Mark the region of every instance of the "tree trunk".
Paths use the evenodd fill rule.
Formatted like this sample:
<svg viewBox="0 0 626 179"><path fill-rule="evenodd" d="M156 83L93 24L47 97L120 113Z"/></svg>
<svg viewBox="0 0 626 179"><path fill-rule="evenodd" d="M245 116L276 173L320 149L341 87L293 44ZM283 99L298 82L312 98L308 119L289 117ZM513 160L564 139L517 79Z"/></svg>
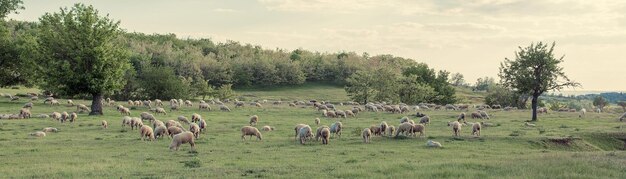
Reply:
<svg viewBox="0 0 626 179"><path fill-rule="evenodd" d="M101 94L92 94L93 98L91 108L91 113L90 111L89 115L103 115L102 105L103 95Z"/></svg>
<svg viewBox="0 0 626 179"><path fill-rule="evenodd" d="M531 102L532 114L532 121L537 121L537 111L538 99L539 95L537 94L533 94L532 103Z"/></svg>

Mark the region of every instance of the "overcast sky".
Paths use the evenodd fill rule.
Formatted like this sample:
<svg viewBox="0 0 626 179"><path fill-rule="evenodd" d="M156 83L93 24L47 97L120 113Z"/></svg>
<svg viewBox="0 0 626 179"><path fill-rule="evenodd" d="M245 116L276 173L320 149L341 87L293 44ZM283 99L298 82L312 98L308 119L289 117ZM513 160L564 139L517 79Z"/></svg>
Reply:
<svg viewBox="0 0 626 179"><path fill-rule="evenodd" d="M292 50L297 48L325 52L353 51L358 53L367 52L372 55L387 54L409 58L426 63L432 67L462 73L471 84L479 77L485 76L496 77L499 65L505 57L513 58L518 46L527 46L536 41L557 42L556 51L557 56L565 55L563 66L567 75L584 86L582 90L615 90L626 91L626 16L626 1L618 0L403 0L396 1L370 0L232 0L223 1L201 0L108 0L104 1L76 0L24 0L25 10L8 17L19 20L35 21L46 12L58 12L60 7L66 7L78 2L94 5L102 14L108 13L115 19L121 20L121 26L129 32L158 33L173 33L182 38L208 38L222 42L230 40L262 46L269 49L279 48Z"/></svg>

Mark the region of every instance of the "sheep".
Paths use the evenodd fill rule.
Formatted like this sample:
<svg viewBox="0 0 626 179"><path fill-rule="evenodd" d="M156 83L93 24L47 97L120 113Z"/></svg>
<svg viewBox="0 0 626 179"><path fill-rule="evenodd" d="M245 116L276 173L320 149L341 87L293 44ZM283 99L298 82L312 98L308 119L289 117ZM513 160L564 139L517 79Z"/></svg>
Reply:
<svg viewBox="0 0 626 179"><path fill-rule="evenodd" d="M101 125L103 129L107 129L108 127L108 122L106 120L102 120L101 123Z"/></svg>
<svg viewBox="0 0 626 179"><path fill-rule="evenodd" d="M134 105L136 106L140 106L144 103L142 101L136 100L138 101L134 101Z"/></svg>
<svg viewBox="0 0 626 179"><path fill-rule="evenodd" d="M91 112L91 111L87 106L83 104L79 104L78 106L77 104L77 112Z"/></svg>
<svg viewBox="0 0 626 179"><path fill-rule="evenodd" d="M200 128L196 123L191 123L189 129L189 131L193 133L195 138L197 139L199 138Z"/></svg>
<svg viewBox="0 0 626 179"><path fill-rule="evenodd" d="M371 132L370 128L366 128L362 130L362 135L361 133L364 143L369 143L371 135L372 135L372 130Z"/></svg>
<svg viewBox="0 0 626 179"><path fill-rule="evenodd" d="M329 128L328 126L324 125L319 127L318 127L316 131L315 137L316 141L319 141L319 138L322 137L321 132L324 128Z"/></svg>
<svg viewBox="0 0 626 179"><path fill-rule="evenodd" d="M170 111L172 111L177 110L175 111L179 110L179 105L177 104L172 104L170 107Z"/></svg>
<svg viewBox="0 0 626 179"><path fill-rule="evenodd" d="M33 103L32 102L28 102L27 104L26 102L22 108L25 108L32 109L33 105Z"/></svg>
<svg viewBox="0 0 626 179"><path fill-rule="evenodd" d="M142 141L145 140L151 140L151 141L155 139L154 133L153 129L150 126L144 125L140 127L140 135Z"/></svg>
<svg viewBox="0 0 626 179"><path fill-rule="evenodd" d="M304 145L305 144L307 140L312 138L312 129L307 125L306 125L301 128L300 129L298 133L299 139L300 139L300 143Z"/></svg>
<svg viewBox="0 0 626 179"><path fill-rule="evenodd" d="M193 103L191 101L187 100L184 101L185 106L189 106L187 107L193 106Z"/></svg>
<svg viewBox="0 0 626 179"><path fill-rule="evenodd" d="M207 103L201 103L200 102L199 107L200 110L205 109L209 111L211 111L211 108L209 104Z"/></svg>
<svg viewBox="0 0 626 179"><path fill-rule="evenodd" d="M420 137L424 136L425 132L425 126L421 124L416 124L414 125L413 126L413 135L414 137L417 132L419 132L420 133L418 137Z"/></svg>
<svg viewBox="0 0 626 179"><path fill-rule="evenodd" d="M123 106L121 107L117 106L119 107L118 110L120 113L120 114L125 115L129 115L127 116L131 115L130 109L128 108L123 107Z"/></svg>
<svg viewBox="0 0 626 179"><path fill-rule="evenodd" d="M198 113L193 113L191 117L191 121L195 123L196 122L200 120L201 119L202 119L201 115L197 114Z"/></svg>
<svg viewBox="0 0 626 179"><path fill-rule="evenodd" d="M419 123L422 124L426 125L429 124L430 124L430 117L428 116L424 116L421 118L420 119Z"/></svg>
<svg viewBox="0 0 626 179"><path fill-rule="evenodd" d="M50 101L50 105L60 105L60 102L58 100L54 99Z"/></svg>
<svg viewBox="0 0 626 179"><path fill-rule="evenodd" d="M371 125L370 128L369 128L374 136L378 135L382 135L382 132L380 126L376 125Z"/></svg>
<svg viewBox="0 0 626 179"><path fill-rule="evenodd" d="M36 116L39 118L49 118L50 116L46 114L40 114Z"/></svg>
<svg viewBox="0 0 626 179"><path fill-rule="evenodd" d="M396 129L395 130L395 126L391 125L389 125L386 130L388 135L391 137L392 135L393 137L393 133L394 133Z"/></svg>
<svg viewBox="0 0 626 179"><path fill-rule="evenodd" d="M396 133L395 137L396 137L401 133L402 133L406 136L413 134L413 125L407 122L400 124L397 130L396 129Z"/></svg>
<svg viewBox="0 0 626 179"><path fill-rule="evenodd" d="M461 122L459 121L463 120L461 121L465 121L465 113L464 112L460 113L460 114L457 119L457 121Z"/></svg>
<svg viewBox="0 0 626 179"><path fill-rule="evenodd" d="M37 132L30 133L29 135L36 137L45 137L46 135L46 133L41 131L37 131Z"/></svg>
<svg viewBox="0 0 626 179"><path fill-rule="evenodd" d="M479 112L482 117L482 118L486 119L490 119L490 118L486 111L479 111Z"/></svg>
<svg viewBox="0 0 626 179"><path fill-rule="evenodd" d="M51 103L52 101L53 99L54 101L54 97L47 97L43 102L45 105L46 103L47 102Z"/></svg>
<svg viewBox="0 0 626 179"><path fill-rule="evenodd" d="M245 136L250 136L250 140L252 136L256 136L258 140L262 140L262 135L258 129L254 127L250 126L245 126L241 128L242 137L241 135L242 140L245 140Z"/></svg>
<svg viewBox="0 0 626 179"><path fill-rule="evenodd" d="M336 115L335 111L325 111L325 116L328 117L333 117L331 118L337 117L337 113Z"/></svg>
<svg viewBox="0 0 626 179"><path fill-rule="evenodd" d="M254 105L257 107L261 108L263 106L259 103L257 102L256 101Z"/></svg>
<svg viewBox="0 0 626 179"><path fill-rule="evenodd" d="M585 116L586 112L587 112L585 108L582 108L580 111L579 118L581 118Z"/></svg>
<svg viewBox="0 0 626 179"><path fill-rule="evenodd" d="M170 137L172 137L177 134L179 134L185 131L180 127L176 126L169 126L171 127L167 127L167 131L168 131ZM192 135L193 137L193 134Z"/></svg>
<svg viewBox="0 0 626 179"><path fill-rule="evenodd" d="M155 106L163 106L163 102L159 99L155 99L154 102L155 102Z"/></svg>
<svg viewBox="0 0 626 179"><path fill-rule="evenodd" d="M69 122L72 123L76 121L78 116L77 115L75 112L72 112L69 117Z"/></svg>
<svg viewBox="0 0 626 179"><path fill-rule="evenodd" d="M275 130L273 129L275 128L267 125L265 126L263 126L262 130L265 131L269 131L267 132L272 131Z"/></svg>
<svg viewBox="0 0 626 179"><path fill-rule="evenodd" d="M169 127L174 126L176 126L182 128L181 122L180 124L179 122L172 120L168 120L165 124L165 126L169 128Z"/></svg>
<svg viewBox="0 0 626 179"><path fill-rule="evenodd" d="M158 126L154 128L154 132L155 138L156 139L160 138L158 137L169 136L169 133L166 127L164 126Z"/></svg>
<svg viewBox="0 0 626 179"><path fill-rule="evenodd" d="M336 122L330 126L330 132L334 135L336 134L340 139L341 135L341 134L343 127L342 123L338 121L339 122Z"/></svg>
<svg viewBox="0 0 626 179"><path fill-rule="evenodd" d="M143 123L141 119L136 117L132 117L130 121L131 130L136 129L134 128L140 129L138 128L143 126Z"/></svg>
<svg viewBox="0 0 626 179"><path fill-rule="evenodd" d="M179 151L178 150L181 144L189 143L191 147L191 150L195 150L195 140L192 133L190 132L184 132L174 135L171 143L169 147L170 151L171 150Z"/></svg>
<svg viewBox="0 0 626 179"><path fill-rule="evenodd" d="M69 115L68 113L64 111L64 112L61 113L61 120L60 120L62 123L66 121L67 119L68 121Z"/></svg>
<svg viewBox="0 0 626 179"><path fill-rule="evenodd" d="M28 108L22 108L20 111L18 116L21 118L27 119L31 117L32 114Z"/></svg>
<svg viewBox="0 0 626 179"><path fill-rule="evenodd" d="M537 111L538 114L545 113L547 114L548 113L548 109L545 107L540 107L542 108L538 108Z"/></svg>
<svg viewBox="0 0 626 179"><path fill-rule="evenodd" d="M439 142L431 141L433 140L428 140L427 142L427 146L430 147L441 148L442 146Z"/></svg>
<svg viewBox="0 0 626 179"><path fill-rule="evenodd" d="M329 141L330 136L330 132L329 128L323 128L321 132L320 133L322 140L322 144L327 145Z"/></svg>
<svg viewBox="0 0 626 179"><path fill-rule="evenodd" d="M231 112L230 108L228 106L224 105L220 105L220 110L223 111Z"/></svg>
<svg viewBox="0 0 626 179"><path fill-rule="evenodd" d="M177 120L186 124L190 124L190 121L184 116L178 116Z"/></svg>
<svg viewBox="0 0 626 179"><path fill-rule="evenodd" d="M202 131L206 130L207 124L205 120L204 119L200 119L198 124L200 128L200 131Z"/></svg>
<svg viewBox="0 0 626 179"><path fill-rule="evenodd" d="M461 125L458 121L454 121L452 122L448 122L448 126L451 126L453 131L454 136L459 136L461 132Z"/></svg>
<svg viewBox="0 0 626 179"><path fill-rule="evenodd" d="M479 119L483 119L482 115L478 112L472 112L471 114L471 118L474 119L478 118Z"/></svg>
<svg viewBox="0 0 626 179"><path fill-rule="evenodd" d="M61 115L61 114L57 112L52 112L54 113L50 113L52 114L50 115L52 119L54 119L58 121L59 119L60 121Z"/></svg>
<svg viewBox="0 0 626 179"><path fill-rule="evenodd" d="M154 119L156 120L151 121L154 129L156 129L157 126L165 126L165 125L162 121L158 120Z"/></svg>
<svg viewBox="0 0 626 179"><path fill-rule="evenodd" d="M130 127L132 118L128 116L124 116L122 119L122 127L126 127L124 126L129 125ZM132 126L131 127L132 129Z"/></svg>
<svg viewBox="0 0 626 179"><path fill-rule="evenodd" d="M42 132L47 132L45 133L54 132L58 132L58 129L57 128L49 127L45 127L47 128L43 128Z"/></svg>
<svg viewBox="0 0 626 179"><path fill-rule="evenodd" d="M410 120L409 117L405 116L400 119L400 123L405 123L409 121Z"/></svg>
<svg viewBox="0 0 626 179"><path fill-rule="evenodd" d="M480 136L481 127L480 123L474 123L472 126L472 135Z"/></svg>
<svg viewBox="0 0 626 179"><path fill-rule="evenodd" d="M236 101L235 104L236 109L237 108L242 107L244 107L245 103L241 101Z"/></svg>
<svg viewBox="0 0 626 179"><path fill-rule="evenodd" d="M144 100L146 101L142 101L143 106L145 106L149 108L151 108L152 101L148 100Z"/></svg>
<svg viewBox="0 0 626 179"><path fill-rule="evenodd" d="M303 127L308 125L304 124L298 124L293 128L295 129L295 133L294 140L298 140L297 139L300 128L301 128Z"/></svg>
<svg viewBox="0 0 626 179"><path fill-rule="evenodd" d="M156 106L155 113L160 114L167 115L167 113L164 108L158 107L157 108Z"/></svg>
<svg viewBox="0 0 626 179"><path fill-rule="evenodd" d="M317 108L318 111L327 110L328 110L328 107L324 105L319 105Z"/></svg>
<svg viewBox="0 0 626 179"><path fill-rule="evenodd" d="M316 125L319 125L320 121L320 119L319 118L315 118L314 122L315 122Z"/></svg>
<svg viewBox="0 0 626 179"><path fill-rule="evenodd" d="M256 115L252 115L254 116L251 116L249 120L249 124L252 126L253 124L256 125L259 119L260 118Z"/></svg>
<svg viewBox="0 0 626 179"><path fill-rule="evenodd" d="M151 121L156 120L154 116L151 114L147 112L142 112L140 115L142 121L145 120Z"/></svg>

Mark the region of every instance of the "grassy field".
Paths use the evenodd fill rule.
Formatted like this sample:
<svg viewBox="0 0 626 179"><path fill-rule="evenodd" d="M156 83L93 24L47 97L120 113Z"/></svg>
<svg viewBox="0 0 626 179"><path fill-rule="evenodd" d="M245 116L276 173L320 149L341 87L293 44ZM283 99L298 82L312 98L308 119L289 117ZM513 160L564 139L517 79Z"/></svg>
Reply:
<svg viewBox="0 0 626 179"><path fill-rule="evenodd" d="M426 128L426 137L420 138L406 137L373 137L371 143L365 145L359 136L362 129L384 121L397 127L401 117L409 114L362 112L356 118L340 119L324 118L312 108L293 107L264 104L263 108L249 107L237 108L228 103L233 112L199 111L196 106L156 116L158 120L167 121L181 115L189 116L194 113L199 113L207 120L209 128L196 142L196 151L190 151L189 145L185 145L178 151L169 151L170 138L160 139L152 142L139 140L139 131L121 127L122 115L116 112L114 107L106 107L105 116L91 116L79 114L78 122L72 124L37 118L14 120L0 120L0 178L229 178L405 178L409 177L426 178L626 178L626 153L623 149L626 138L626 123L616 121L618 114L603 113L599 114L591 113L579 120L577 113L553 113L541 115L536 127L527 127L523 124L529 117L529 111L489 111L493 119L484 121L495 125L483 128L481 137L472 137L470 127L463 128L461 137L452 137L452 132L445 122L454 120L460 111L420 111L431 116L433 120ZM237 91L241 95L252 95L256 98L277 99L327 99L339 101L346 100L346 96L334 97L342 91L329 86L314 86L297 88L271 89L263 91ZM329 145L322 145L319 140L302 145L295 142L293 126L299 123L309 124L315 130L313 119L320 116L324 125L329 125L337 120L342 120L345 128L342 136L331 138ZM267 125L275 127L275 131L263 133L263 140L241 140L239 129L247 124L250 114L260 116L258 128ZM32 110L33 115L50 113L54 111L75 111L76 107L43 105L40 99ZM26 100L11 102L6 98L0 98L0 114L17 113ZM45 127L55 127L61 130L57 133L50 133L44 138L33 138L27 134L40 130ZM425 147L426 140L440 141L444 147L439 149ZM147 107L138 107L132 111L132 116L138 116ZM100 120L108 120L110 129L101 129ZM341 109L348 109L352 106L337 106ZM76 102L89 104L88 100Z"/></svg>

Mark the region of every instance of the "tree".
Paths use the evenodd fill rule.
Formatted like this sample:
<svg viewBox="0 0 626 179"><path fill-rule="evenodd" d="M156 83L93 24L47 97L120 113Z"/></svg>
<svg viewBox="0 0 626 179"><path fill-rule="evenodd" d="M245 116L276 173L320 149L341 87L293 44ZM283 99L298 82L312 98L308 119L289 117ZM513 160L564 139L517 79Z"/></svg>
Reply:
<svg viewBox="0 0 626 179"><path fill-rule="evenodd" d="M425 84L418 83L414 80L415 77L410 76L408 77L402 77L399 81L398 94L401 102L408 104L416 104L424 102L428 103L433 101L437 94L434 89L430 86Z"/></svg>
<svg viewBox="0 0 626 179"><path fill-rule="evenodd" d="M372 87L374 82L374 75L366 71L358 71L346 79L346 84L345 88L344 88L351 100L361 103L369 103L372 98L375 92Z"/></svg>
<svg viewBox="0 0 626 179"><path fill-rule="evenodd" d="M622 107L623 111L625 111L626 113L626 101L621 101L616 103L618 104L618 105Z"/></svg>
<svg viewBox="0 0 626 179"><path fill-rule="evenodd" d="M61 91L69 95L88 94L92 96L91 115L103 115L102 104L103 95L118 90L123 87L126 81L124 77L126 70L130 68L128 54L116 40L122 31L119 27L120 22L112 20L108 16L100 16L98 12L94 7L76 3L71 9L61 8L60 12L51 14L47 13L40 17L39 45L42 56L40 64L44 66L44 80L43 89L54 91Z"/></svg>
<svg viewBox="0 0 626 179"><path fill-rule="evenodd" d="M489 87L494 86L496 84L494 78L489 77L486 77L482 78L478 78L474 88L474 90L479 91L485 91L489 89Z"/></svg>
<svg viewBox="0 0 626 179"><path fill-rule="evenodd" d="M0 0L0 19L4 19L7 15L13 12L17 13L17 10L22 10L25 8L21 5L23 4L22 0Z"/></svg>
<svg viewBox="0 0 626 179"><path fill-rule="evenodd" d="M458 73L453 73L450 78L449 81L450 84L454 86L461 86L465 85L465 83L464 76L462 74Z"/></svg>
<svg viewBox="0 0 626 179"><path fill-rule="evenodd" d="M502 84L506 87L512 88L521 94L531 94L532 98L531 106L532 108L532 121L537 121L537 104L539 96L545 92L551 90L559 90L565 87L578 87L580 84L569 79L565 74L559 65L563 60L564 56L556 58L553 53L555 42L550 46L541 42L540 42L524 48L520 47L518 53L517 51L515 60L511 60L507 58L501 63L499 75Z"/></svg>
<svg viewBox="0 0 626 179"><path fill-rule="evenodd" d="M178 99L190 97L189 94L189 84L185 83L179 76L174 75L174 70L170 67L157 67L149 65L145 65L142 69L142 71L137 80L139 83L142 93L146 95L147 98L152 99Z"/></svg>
<svg viewBox="0 0 626 179"><path fill-rule="evenodd" d="M232 84L225 84L221 86L217 89L217 90L215 94L215 98L216 97L221 100L233 98L231 97L235 96L235 93L232 89Z"/></svg>
<svg viewBox="0 0 626 179"><path fill-rule="evenodd" d="M489 105L513 106L521 108L519 101L521 99L519 94L514 91L498 85L495 85L491 87L489 91L485 97L485 103Z"/></svg>
<svg viewBox="0 0 626 179"><path fill-rule="evenodd" d="M599 95L595 97L593 101L593 105L601 109L605 108L604 107L609 105L609 102L603 97Z"/></svg>

